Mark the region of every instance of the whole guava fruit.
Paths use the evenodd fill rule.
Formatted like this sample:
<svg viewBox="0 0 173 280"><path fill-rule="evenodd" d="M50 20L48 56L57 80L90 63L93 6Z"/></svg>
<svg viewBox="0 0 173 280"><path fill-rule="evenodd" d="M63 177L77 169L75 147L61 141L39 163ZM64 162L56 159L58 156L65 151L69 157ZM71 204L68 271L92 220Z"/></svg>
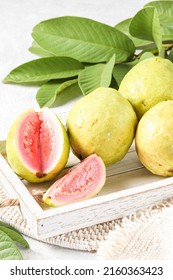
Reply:
<svg viewBox="0 0 173 280"><path fill-rule="evenodd" d="M83 159L94 153L101 157L105 164L105 165L109 165L121 160L124 157L132 143L134 136L137 123L137 117L131 105L124 97L120 95L118 91L112 88L106 88L102 87L95 90L79 100L74 104L69 113L67 119L67 131L72 149L75 154L78 158Z"/></svg>
<svg viewBox="0 0 173 280"><path fill-rule="evenodd" d="M59 172L63 169L67 162L69 156L70 146L66 130L63 125L54 112L47 108L43 108L40 112L36 112L31 108L30 108L19 115L10 127L7 137L6 145L7 159L13 170L20 176L30 182L43 182L55 178Z"/></svg>
<svg viewBox="0 0 173 280"><path fill-rule="evenodd" d="M60 206L84 200L92 197L99 193L105 183L106 177L106 169L103 160L95 154L94 154L83 160L71 169L62 177L55 182L46 192L43 197L43 201L50 206Z"/></svg>
<svg viewBox="0 0 173 280"><path fill-rule="evenodd" d="M147 112L143 116L139 122L136 133L135 141L136 149L138 155L141 162L148 170L154 174L162 176L173 176L173 99L168 101L163 101L159 103L153 107Z"/></svg>
<svg viewBox="0 0 173 280"><path fill-rule="evenodd" d="M173 99L173 64L170 60L159 57L154 57L143 60L133 67L125 76L121 82L119 89L119 91L132 105L137 115L139 120L144 114L146 112L155 105L160 102Z"/></svg>

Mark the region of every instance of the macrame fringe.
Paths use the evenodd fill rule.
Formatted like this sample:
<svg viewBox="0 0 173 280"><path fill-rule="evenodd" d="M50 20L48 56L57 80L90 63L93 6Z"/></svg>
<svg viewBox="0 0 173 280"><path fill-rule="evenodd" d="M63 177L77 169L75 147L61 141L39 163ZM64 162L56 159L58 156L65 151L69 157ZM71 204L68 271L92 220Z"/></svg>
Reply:
<svg viewBox="0 0 173 280"><path fill-rule="evenodd" d="M109 232L105 240L102 240L98 249L97 254L99 259L121 259L130 244L141 235L146 236L144 231L150 223L152 218L157 217L159 220L159 215L162 217L163 210L173 207L173 198L170 199L159 204L151 206L145 210L137 211L136 213L132 213L129 217L125 217L121 219L121 223L116 225L114 230Z"/></svg>

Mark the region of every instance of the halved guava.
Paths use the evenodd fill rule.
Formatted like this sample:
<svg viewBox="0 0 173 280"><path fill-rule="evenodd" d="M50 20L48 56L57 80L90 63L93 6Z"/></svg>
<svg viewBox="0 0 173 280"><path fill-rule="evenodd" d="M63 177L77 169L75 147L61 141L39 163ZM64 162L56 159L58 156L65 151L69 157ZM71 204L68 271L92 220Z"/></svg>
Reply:
<svg viewBox="0 0 173 280"><path fill-rule="evenodd" d="M50 206L60 206L90 198L96 195L101 190L105 183L106 177L106 169L103 161L100 157L94 154L89 156L83 160L78 164L67 172L64 176L57 180L47 191L44 195L43 201Z"/></svg>
<svg viewBox="0 0 173 280"><path fill-rule="evenodd" d="M68 137L65 129L63 125L54 112L47 108L43 108L40 112L36 112L32 109L29 109L21 114L14 122L11 127L8 134L7 139L7 143L6 147L7 153L7 157L8 161L15 172L23 178L31 182L40 182L52 179L63 169L67 162L69 154L70 148Z"/></svg>

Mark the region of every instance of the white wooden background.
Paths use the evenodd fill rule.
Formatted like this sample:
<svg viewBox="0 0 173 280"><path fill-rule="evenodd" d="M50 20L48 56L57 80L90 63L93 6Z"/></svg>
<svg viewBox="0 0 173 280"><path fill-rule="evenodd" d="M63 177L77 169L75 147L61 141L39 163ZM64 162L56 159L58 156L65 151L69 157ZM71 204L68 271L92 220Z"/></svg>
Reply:
<svg viewBox="0 0 173 280"><path fill-rule="evenodd" d="M149 1L143 0L62 0L0 0L0 78L1 81L13 68L36 57L28 51L28 47L31 45L32 39L30 34L33 26L42 20L54 17L69 15L74 15L87 17L112 25L112 26L124 19L132 16ZM14 119L17 115L28 107L38 108L35 98L37 87L27 87L15 85L5 85L0 82L0 140L5 139L9 128ZM30 238L27 238L31 248L30 250L23 251L24 258L29 259L96 259L96 254L84 252L74 251L51 245L45 244ZM63 111L64 107L62 106L59 110ZM66 105L71 107L71 104Z"/></svg>

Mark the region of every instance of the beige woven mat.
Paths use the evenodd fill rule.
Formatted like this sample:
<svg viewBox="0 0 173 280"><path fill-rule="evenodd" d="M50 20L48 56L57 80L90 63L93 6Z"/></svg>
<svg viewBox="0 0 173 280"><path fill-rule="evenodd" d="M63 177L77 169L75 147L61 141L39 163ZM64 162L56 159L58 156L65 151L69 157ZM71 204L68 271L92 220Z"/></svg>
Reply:
<svg viewBox="0 0 173 280"><path fill-rule="evenodd" d="M41 241L63 247L77 250L92 251L98 251L98 258L107 259L173 259L173 198L168 199L170 200L164 202L159 205L152 206L143 211L139 211L136 213L132 213L131 216L100 224L64 234L45 239L38 239ZM22 233L33 238L37 239L30 228L29 229L20 212L19 206L12 206L0 208L0 219L8 223L17 229ZM2 186L0 186L0 201L2 202L7 198L3 191Z"/></svg>

